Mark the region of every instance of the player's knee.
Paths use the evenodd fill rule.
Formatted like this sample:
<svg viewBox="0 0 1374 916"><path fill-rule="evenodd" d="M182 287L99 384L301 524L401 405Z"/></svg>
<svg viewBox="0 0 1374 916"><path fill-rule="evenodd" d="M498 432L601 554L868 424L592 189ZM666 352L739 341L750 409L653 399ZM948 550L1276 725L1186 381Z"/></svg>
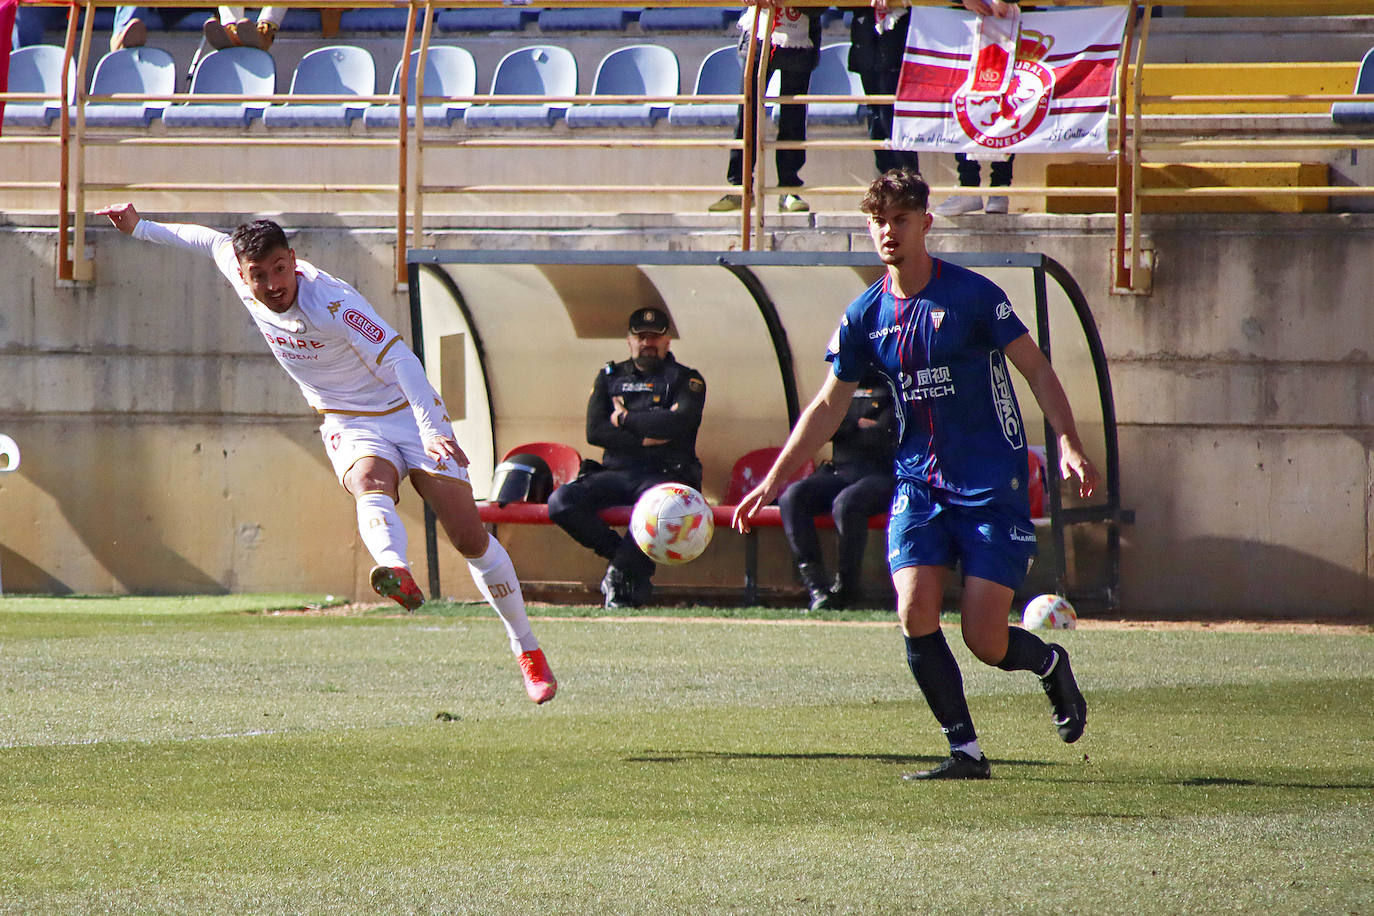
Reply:
<svg viewBox="0 0 1374 916"><path fill-rule="evenodd" d="M482 527L475 530L465 530L455 533L452 539L455 547L465 558L472 559L485 555L490 535Z"/></svg>
<svg viewBox="0 0 1374 916"><path fill-rule="evenodd" d="M978 660L990 666L995 666L1006 657L1007 647L1005 636L1000 640L991 636L983 635L965 634L965 644Z"/></svg>

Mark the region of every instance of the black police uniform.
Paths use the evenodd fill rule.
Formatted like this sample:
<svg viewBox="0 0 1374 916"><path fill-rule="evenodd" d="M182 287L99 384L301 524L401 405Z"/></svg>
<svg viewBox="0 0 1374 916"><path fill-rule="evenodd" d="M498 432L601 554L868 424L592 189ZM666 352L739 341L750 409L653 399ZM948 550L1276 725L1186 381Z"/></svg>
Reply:
<svg viewBox="0 0 1374 916"><path fill-rule="evenodd" d="M847 414L832 438L833 460L822 465L815 473L789 486L778 499L784 530L809 593L811 610L841 608L857 596L870 516L888 511L894 490L895 412L892 392L882 378L869 375L854 392ZM838 534L838 571L833 589L825 574L814 518L825 513L833 514ZM859 419L875 420L875 424L863 428Z"/></svg>
<svg viewBox="0 0 1374 916"><path fill-rule="evenodd" d="M586 427L587 442L605 449L601 463L586 461L578 478L556 489L548 501L550 518L583 545L612 562L607 581L617 573L623 578L616 586L622 593L627 585L632 594L607 595L608 602L642 604L647 598L654 565L627 534L623 536L598 518L598 510L609 506L633 504L641 494L656 484L673 481L700 488L702 469L694 449L707 389L699 372L679 363L669 352L655 371L637 369L632 360L608 363L596 377L588 405ZM620 427L612 424L613 398L621 398L627 413ZM668 440L662 445L644 445L645 438Z"/></svg>

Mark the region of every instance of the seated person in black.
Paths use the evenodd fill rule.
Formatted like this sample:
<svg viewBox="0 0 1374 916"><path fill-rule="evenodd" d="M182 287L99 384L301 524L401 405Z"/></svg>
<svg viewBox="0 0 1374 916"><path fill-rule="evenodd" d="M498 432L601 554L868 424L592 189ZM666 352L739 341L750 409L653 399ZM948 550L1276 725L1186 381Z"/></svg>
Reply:
<svg viewBox="0 0 1374 916"><path fill-rule="evenodd" d="M601 462L585 461L577 479L556 489L549 499L549 517L581 544L611 562L601 585L606 607L631 607L643 605L650 596L655 564L642 553L629 533L623 536L599 519L597 512L604 507L633 504L651 486L672 481L700 488L702 470L694 449L707 390L701 374L679 363L670 352L669 316L659 308L638 308L630 317L627 337L631 359L608 363L596 376L586 415L587 442L605 449Z"/></svg>
<svg viewBox="0 0 1374 916"><path fill-rule="evenodd" d="M860 577L870 517L888 511L894 490L895 413L892 393L882 375L866 375L854 393L849 410L832 439L833 461L823 463L813 474L789 486L779 498L781 520L809 596L809 610L841 609L856 600L861 590ZM833 514L838 534L838 571L832 588L825 572L814 517L828 513Z"/></svg>

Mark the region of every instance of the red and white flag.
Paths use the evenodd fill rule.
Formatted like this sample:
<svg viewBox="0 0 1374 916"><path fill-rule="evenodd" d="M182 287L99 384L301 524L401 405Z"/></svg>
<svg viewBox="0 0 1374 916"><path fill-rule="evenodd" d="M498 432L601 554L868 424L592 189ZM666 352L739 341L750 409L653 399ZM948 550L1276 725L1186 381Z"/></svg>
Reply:
<svg viewBox="0 0 1374 916"><path fill-rule="evenodd" d="M1106 152L1108 117L1116 91L1116 70L1122 49L1128 6L1023 13L1016 19L997 20L962 11L927 8L913 8L897 94L892 141L893 148L970 154L1081 151Z"/></svg>

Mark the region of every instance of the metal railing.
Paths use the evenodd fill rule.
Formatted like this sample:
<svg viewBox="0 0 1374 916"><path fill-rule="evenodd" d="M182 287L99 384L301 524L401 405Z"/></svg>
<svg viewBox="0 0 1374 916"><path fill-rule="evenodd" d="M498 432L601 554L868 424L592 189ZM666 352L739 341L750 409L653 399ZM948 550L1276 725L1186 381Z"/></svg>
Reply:
<svg viewBox="0 0 1374 916"><path fill-rule="evenodd" d="M94 271L85 254L87 195L96 191L216 191L219 183L181 180L181 176L95 181L88 177L90 155L103 148L204 147L396 150L394 181L332 182L327 179L254 184L250 191L277 194L394 194L397 244L396 281L405 279L405 248L425 246L424 213L434 199L466 195L681 193L698 194L737 189L715 184L625 184L429 181L425 175L426 154L443 149L652 150L741 149L744 162L738 244L745 250L767 247L767 216L760 202L764 194L781 189L768 183L766 154L781 148L874 150L888 144L858 136L791 142L769 140L760 129L767 104L845 102L892 104L892 95L826 95L764 96L768 62L758 49L769 45L766 33L749 42L743 72L756 74L737 94L714 96L678 95L651 97L578 94L565 96L426 96L423 78L437 12L453 3L375 0L284 0L283 6L330 10L377 8L407 11L401 61L418 50L414 124L408 114L410 67L401 67L397 93L347 97L349 101L395 104L403 114L392 136L247 136L145 135L127 131L91 132L86 123L87 105L103 102L182 102L339 103L340 96L275 94L260 96L190 94L95 96L86 92L96 3L70 4L64 43L65 61L76 61L76 86L70 86L64 64L59 97L14 92L0 95L6 101L57 101L61 108L58 134L6 134L0 143L58 147L57 180L0 180L0 190L57 191L59 280L90 281ZM1374 187L1366 185L1142 187L1142 171L1154 153L1194 152L1221 162L1241 161L1253 151L1358 149L1374 145L1374 139L1329 127L1300 133L1276 130L1274 121L1223 137L1182 137L1146 112L1148 106L1206 103L1244 110L1247 105L1285 106L1342 101L1374 101L1374 96L1351 93L1145 95L1146 52L1154 9L1184 6L1198 10L1235 5L1231 0L1104 0L1104 4L1130 6L1112 124L1115 185L1073 188L1027 185L998 189L998 193L1024 198L1057 194L1115 199L1112 287L1123 294L1149 292L1152 268L1142 238L1142 203L1152 197L1221 198L1279 194L1298 197L1371 197ZM743 140L695 136L627 137L605 132L586 138L559 137L426 135L422 106L439 102L479 104L496 102L503 104L741 103L753 115L743 120ZM622 8L621 0L534 0L520 5L536 8ZM859 195L862 186L808 186L808 195ZM719 7L719 0L659 0L655 7ZM509 6L501 0L464 0L462 8ZM829 7L825 0L789 0L792 7ZM145 0L148 7L172 6L176 0ZM943 5L942 0L914 0L914 5ZM958 192L956 187L935 187L935 194Z"/></svg>

